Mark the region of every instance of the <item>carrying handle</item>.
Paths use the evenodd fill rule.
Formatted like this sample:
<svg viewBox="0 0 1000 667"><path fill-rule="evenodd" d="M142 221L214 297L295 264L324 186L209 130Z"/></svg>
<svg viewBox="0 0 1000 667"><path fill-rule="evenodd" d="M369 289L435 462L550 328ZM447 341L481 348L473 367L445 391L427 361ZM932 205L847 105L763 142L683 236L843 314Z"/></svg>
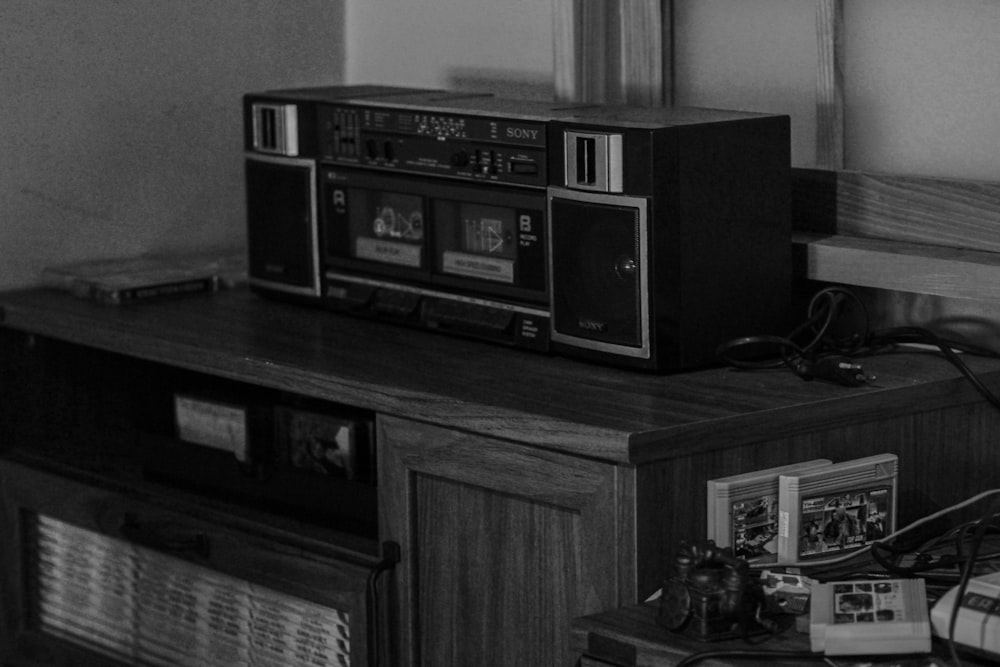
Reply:
<svg viewBox="0 0 1000 667"><path fill-rule="evenodd" d="M126 512L123 517L119 532L124 538L133 543L169 553L187 553L195 555L203 559L208 559L211 552L209 537L204 533L187 531L167 522L141 522L137 516L130 512Z"/></svg>

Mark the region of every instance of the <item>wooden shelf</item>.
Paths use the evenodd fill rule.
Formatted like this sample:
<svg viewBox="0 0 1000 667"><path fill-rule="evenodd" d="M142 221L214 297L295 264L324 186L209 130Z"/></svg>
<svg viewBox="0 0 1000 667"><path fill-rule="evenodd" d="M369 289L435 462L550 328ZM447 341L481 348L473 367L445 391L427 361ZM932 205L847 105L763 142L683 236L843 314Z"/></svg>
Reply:
<svg viewBox="0 0 1000 667"><path fill-rule="evenodd" d="M851 388L820 382L805 382L785 372L740 372L721 367L669 375L644 374L368 321L261 298L244 289L125 307L106 307L52 290L36 289L0 294L0 303L6 328L268 387L470 432L610 461L636 463L722 449L736 443L802 433L824 426L871 421L908 411L915 400L944 406L977 403L983 400L946 361L930 354L899 354L871 359L865 369L879 378L871 387ZM992 384L1000 383L1000 362L973 358L973 367Z"/></svg>
<svg viewBox="0 0 1000 667"><path fill-rule="evenodd" d="M105 440L76 437L118 432L113 454L133 454L131 433L156 426L158 412L145 412L189 379L206 386L220 378L248 384L234 389L241 395L275 390L362 408L376 414L379 540L399 543L403 556L395 579L403 655L432 664L479 664L496 655L503 664L570 664L569 620L643 600L662 584L663 564L681 539L699 539L706 533L706 481L724 476L820 457L841 461L881 452L899 456L898 519L903 525L994 485L1000 414L941 356L915 350L865 359L865 370L879 379L858 388L802 380L785 371L742 372L716 367L666 375L646 374L409 329L266 299L242 289L111 308L50 289L0 293L0 370L5 371L3 426L11 425L15 447L37 451L35 432L51 433L68 461L104 454ZM1000 384L1000 361L970 357L972 367L994 391Z"/></svg>
<svg viewBox="0 0 1000 667"><path fill-rule="evenodd" d="M1000 183L906 175L808 169L793 169L793 197L794 243L804 257L800 274L805 277L832 282L950 298L986 300L1000 299L1000 236L996 233L1000 222Z"/></svg>
<svg viewBox="0 0 1000 667"><path fill-rule="evenodd" d="M628 664L673 666L690 655L706 651L733 652L734 656L720 656L710 657L696 663L705 667L735 666L744 667L769 667L809 662L799 658L778 659L770 657L755 658L751 653L755 648L761 651L810 652L809 636L790 629L756 647L738 639L706 643L668 631L655 622L657 607L655 603L624 607L602 613L575 619L572 626L572 646L575 653L589 656L595 659L619 660L627 655ZM935 636L932 654L942 659L949 655L947 645ZM978 667L990 664L986 659L962 653L963 664ZM824 664L819 659L823 655L817 652L815 664ZM884 664L890 664L889 655Z"/></svg>
<svg viewBox="0 0 1000 667"><path fill-rule="evenodd" d="M815 280L883 289L965 299L1000 300L1000 253L953 248L906 242L837 235L798 233L793 238L794 245L805 253L803 277Z"/></svg>

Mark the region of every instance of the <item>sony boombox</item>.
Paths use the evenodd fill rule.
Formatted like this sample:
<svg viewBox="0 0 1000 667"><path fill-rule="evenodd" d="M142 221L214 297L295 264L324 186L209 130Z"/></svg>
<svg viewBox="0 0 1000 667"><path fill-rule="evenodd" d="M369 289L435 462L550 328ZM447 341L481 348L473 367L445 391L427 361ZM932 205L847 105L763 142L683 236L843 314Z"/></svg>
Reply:
<svg viewBox="0 0 1000 667"><path fill-rule="evenodd" d="M772 331L787 321L791 289L789 117L697 108L654 109L519 101L469 93L374 86L337 86L247 94L244 100L250 286L258 293L361 316L642 369L671 371L712 364L717 345L732 338Z"/></svg>

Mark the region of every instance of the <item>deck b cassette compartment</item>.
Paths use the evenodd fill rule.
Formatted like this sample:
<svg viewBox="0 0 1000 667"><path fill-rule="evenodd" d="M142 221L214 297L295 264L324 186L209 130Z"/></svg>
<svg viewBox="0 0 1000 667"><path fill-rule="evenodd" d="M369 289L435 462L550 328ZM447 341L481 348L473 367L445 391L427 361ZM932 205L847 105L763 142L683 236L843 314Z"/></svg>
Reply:
<svg viewBox="0 0 1000 667"><path fill-rule="evenodd" d="M716 346L732 338L785 329L791 293L791 266L789 176L789 117L700 109L601 108L568 121L550 122L550 187L548 191L548 221L552 349L568 354L649 370L670 371L712 364Z"/></svg>

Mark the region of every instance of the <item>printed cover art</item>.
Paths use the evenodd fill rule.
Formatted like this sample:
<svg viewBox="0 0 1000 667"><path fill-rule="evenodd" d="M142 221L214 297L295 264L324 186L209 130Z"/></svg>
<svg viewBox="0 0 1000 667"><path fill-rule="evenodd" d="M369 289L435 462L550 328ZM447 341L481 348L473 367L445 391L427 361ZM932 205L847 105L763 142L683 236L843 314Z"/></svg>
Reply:
<svg viewBox="0 0 1000 667"><path fill-rule="evenodd" d="M894 622L908 620L907 611L905 607L905 599L900 579L891 581L873 582L834 583L833 588L834 612L833 617L833 624Z"/></svg>
<svg viewBox="0 0 1000 667"><path fill-rule="evenodd" d="M295 468L325 475L353 479L355 475L355 436L353 423L349 420L321 414L278 406L275 411L279 428L277 441L279 455L283 462Z"/></svg>
<svg viewBox="0 0 1000 667"><path fill-rule="evenodd" d="M886 536L892 525L892 486L880 486L874 488L852 492L819 495L801 499L801 508L799 545L798 552L800 557L830 552L858 549Z"/></svg>
<svg viewBox="0 0 1000 667"><path fill-rule="evenodd" d="M735 555L748 561L777 553L778 519L778 494L769 494L754 498L733 502L730 508L732 534L730 543L733 547Z"/></svg>

